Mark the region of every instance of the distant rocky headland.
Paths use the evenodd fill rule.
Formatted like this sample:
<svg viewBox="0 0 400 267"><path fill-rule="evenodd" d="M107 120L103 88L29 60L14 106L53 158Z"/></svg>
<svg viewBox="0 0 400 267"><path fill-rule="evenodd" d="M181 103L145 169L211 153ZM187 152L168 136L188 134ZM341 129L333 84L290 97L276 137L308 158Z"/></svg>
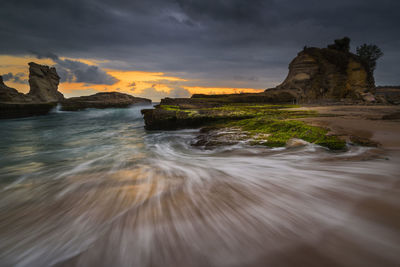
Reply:
<svg viewBox="0 0 400 267"><path fill-rule="evenodd" d="M385 103L386 99L377 98L375 94L375 85L372 73L357 55L350 52L327 48L309 48L305 47L289 64L289 72L286 79L281 84L274 88L266 89L265 92L248 94L235 94L227 95L227 101L234 102L252 102L298 104L354 104L377 103ZM222 96L214 95L193 95L192 98L211 98L215 99Z"/></svg>
<svg viewBox="0 0 400 267"><path fill-rule="evenodd" d="M29 80L30 90L27 94L19 93L16 89L8 87L0 75L0 119L24 117L39 115L44 115L48 113L56 106L60 104L62 110L74 111L89 108L118 108L130 106L134 104L144 103L151 104L151 99L135 97L127 94L115 92L110 92L98 93L90 96L86 96L69 98L65 98L62 93L58 91L58 87L60 79L55 68L30 62L29 65Z"/></svg>
<svg viewBox="0 0 400 267"><path fill-rule="evenodd" d="M61 104L61 110L66 111L73 111L80 110L88 108L97 108L101 109L106 108L123 108L131 106L131 105L141 103L150 104L153 102L149 99L136 97L126 94L117 92L102 92L92 95L88 96L74 97L66 99L60 102Z"/></svg>

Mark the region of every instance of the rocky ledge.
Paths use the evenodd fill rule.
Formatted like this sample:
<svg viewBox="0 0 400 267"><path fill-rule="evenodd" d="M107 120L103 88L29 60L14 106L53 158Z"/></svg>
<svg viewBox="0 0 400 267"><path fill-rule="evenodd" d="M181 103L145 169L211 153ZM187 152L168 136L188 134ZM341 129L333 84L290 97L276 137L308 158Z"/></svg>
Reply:
<svg viewBox="0 0 400 267"><path fill-rule="evenodd" d="M61 110L68 111L73 111L80 110L88 108L96 108L100 109L109 108L124 108L136 104L151 104L151 100L145 98L135 97L127 94L115 92L103 92L88 96L75 97L66 99L60 102L61 106Z"/></svg>
<svg viewBox="0 0 400 267"><path fill-rule="evenodd" d="M294 119L316 116L317 112L291 110L291 108L297 108L297 105L278 105L245 103L235 103L221 104L216 107L211 107L207 105L194 108L188 108L184 102L180 105L163 105L163 100L161 104L154 109L147 109L141 110L145 120L145 128L148 130L172 130L186 128L202 128L199 136L194 140L192 145L203 147L211 147L217 145L235 144L239 142L245 142L251 145L261 145L269 147L277 147L288 146L291 139L301 139L307 142L317 144L335 150L342 150L346 148L346 142L336 136L328 134L328 130L320 127L311 126Z"/></svg>
<svg viewBox="0 0 400 267"><path fill-rule="evenodd" d="M57 106L57 103L0 103L0 119L4 119L19 118L34 116L44 115L48 114L51 110Z"/></svg>

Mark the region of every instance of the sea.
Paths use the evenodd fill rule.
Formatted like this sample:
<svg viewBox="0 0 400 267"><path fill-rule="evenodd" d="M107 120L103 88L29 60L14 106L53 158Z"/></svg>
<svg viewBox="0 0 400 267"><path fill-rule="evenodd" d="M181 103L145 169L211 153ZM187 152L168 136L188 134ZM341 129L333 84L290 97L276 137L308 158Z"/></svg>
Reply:
<svg viewBox="0 0 400 267"><path fill-rule="evenodd" d="M208 266L400 266L400 154L392 151L349 145L347 151L334 152L312 144L294 148L274 148L251 146L244 142L235 145L207 148L191 146L198 133L198 129L171 131L146 131L140 110L152 106L133 106L126 109L89 109L77 112L65 112L55 109L50 115L0 121L0 266L42 267L47 266L147 266L151 267Z"/></svg>

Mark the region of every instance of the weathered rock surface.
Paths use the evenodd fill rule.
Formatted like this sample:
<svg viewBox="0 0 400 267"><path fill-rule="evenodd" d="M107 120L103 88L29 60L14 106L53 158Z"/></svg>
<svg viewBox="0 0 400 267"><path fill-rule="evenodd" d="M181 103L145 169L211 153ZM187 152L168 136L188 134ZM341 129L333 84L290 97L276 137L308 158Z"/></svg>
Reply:
<svg viewBox="0 0 400 267"><path fill-rule="evenodd" d="M292 98L292 101L299 103L349 102L374 102L374 78L369 70L356 55L349 53L327 48L304 48L289 65L289 74L282 84L273 89L266 90L265 93L278 99L282 97L282 100Z"/></svg>
<svg viewBox="0 0 400 267"><path fill-rule="evenodd" d="M40 65L30 61L29 66L29 78L30 90L27 95L31 97L35 102L55 102L62 101L64 98L63 94L58 91L58 87L60 79L54 67L49 67L44 65Z"/></svg>
<svg viewBox="0 0 400 267"><path fill-rule="evenodd" d="M15 118L43 115L48 113L56 106L58 101L64 99L63 95L58 91L59 77L56 72L55 68L51 68L31 62L29 65L29 78L30 90L28 94L21 93L16 90L5 85L2 78L0 76L0 119Z"/></svg>
<svg viewBox="0 0 400 267"><path fill-rule="evenodd" d="M207 122L211 122L219 119L211 116L191 116L189 113L182 111L165 110L160 108L155 109L145 109L141 110L142 115L143 114L145 122L145 128L148 130L173 130L185 128L199 127Z"/></svg>
<svg viewBox="0 0 400 267"><path fill-rule="evenodd" d="M301 139L293 138L291 139L286 143L286 147L289 148L293 148L305 146L309 144L310 143Z"/></svg>
<svg viewBox="0 0 400 267"><path fill-rule="evenodd" d="M236 113L228 111L211 109L205 108L207 109L191 110L184 110L186 109L178 110L170 110L158 107L154 109L145 109L141 110L142 115L143 114L145 122L145 128L148 130L173 130L187 128L195 128L203 126L206 124L220 121L235 120L243 119L251 117L249 115L240 113Z"/></svg>
<svg viewBox="0 0 400 267"><path fill-rule="evenodd" d="M241 142L244 143L249 143L251 136L247 132L243 131L239 128L227 127L229 128L221 128L205 127L200 130L200 134L191 142L191 146L198 147L202 147L206 149L210 149L221 146L228 146L235 145Z"/></svg>
<svg viewBox="0 0 400 267"><path fill-rule="evenodd" d="M23 93L19 93L16 89L9 87L4 84L2 76L0 76L0 102L15 103L24 103L32 101L32 99L24 94Z"/></svg>
<svg viewBox="0 0 400 267"><path fill-rule="evenodd" d="M49 113L52 109L56 107L57 103L53 102L51 103L0 103L0 119L20 118L34 116L45 115Z"/></svg>
<svg viewBox="0 0 400 267"><path fill-rule="evenodd" d="M103 92L88 96L75 97L66 99L60 102L61 104L61 109L67 111L72 111L81 110L87 108L101 108L99 109L108 108L121 108L130 106L134 104L150 104L152 103L150 99L135 97L127 94L115 92Z"/></svg>
<svg viewBox="0 0 400 267"><path fill-rule="evenodd" d="M32 97L19 92L15 89L9 87L5 85L1 76L0 77L0 119L16 118L33 116L46 114L57 104L53 103L34 103Z"/></svg>

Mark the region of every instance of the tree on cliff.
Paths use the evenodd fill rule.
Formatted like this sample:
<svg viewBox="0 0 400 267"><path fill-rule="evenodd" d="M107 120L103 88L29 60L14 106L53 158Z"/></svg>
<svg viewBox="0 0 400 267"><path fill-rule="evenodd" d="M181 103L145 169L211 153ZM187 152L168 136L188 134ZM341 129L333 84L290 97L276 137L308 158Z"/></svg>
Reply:
<svg viewBox="0 0 400 267"><path fill-rule="evenodd" d="M373 73L376 67L376 62L379 58L383 56L383 52L381 50L378 46L372 44L368 45L364 44L356 48L356 52L359 57L366 63L370 70L372 74Z"/></svg>
<svg viewBox="0 0 400 267"><path fill-rule="evenodd" d="M349 37L345 37L341 39L338 39L334 40L334 44L328 45L328 48L344 52L349 52L350 50L350 39Z"/></svg>

